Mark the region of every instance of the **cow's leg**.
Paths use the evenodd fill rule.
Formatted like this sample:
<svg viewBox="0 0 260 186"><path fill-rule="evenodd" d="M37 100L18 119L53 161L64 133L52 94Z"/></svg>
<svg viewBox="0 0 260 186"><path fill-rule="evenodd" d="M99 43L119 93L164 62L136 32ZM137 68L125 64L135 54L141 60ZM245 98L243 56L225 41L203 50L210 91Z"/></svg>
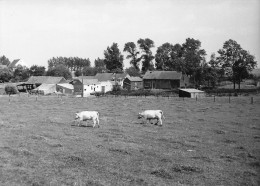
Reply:
<svg viewBox="0 0 260 186"><path fill-rule="evenodd" d="M159 120L157 119L159 118L154 118L158 120L157 121L155 124L156 125L158 125Z"/></svg>
<svg viewBox="0 0 260 186"><path fill-rule="evenodd" d="M162 125L162 120L163 119L159 118L160 124L161 127Z"/></svg>
<svg viewBox="0 0 260 186"><path fill-rule="evenodd" d="M96 124L96 119L93 118L93 124L94 122L93 127L94 128Z"/></svg>
<svg viewBox="0 0 260 186"><path fill-rule="evenodd" d="M96 118L97 124L99 129L100 126L99 123L99 118Z"/></svg>

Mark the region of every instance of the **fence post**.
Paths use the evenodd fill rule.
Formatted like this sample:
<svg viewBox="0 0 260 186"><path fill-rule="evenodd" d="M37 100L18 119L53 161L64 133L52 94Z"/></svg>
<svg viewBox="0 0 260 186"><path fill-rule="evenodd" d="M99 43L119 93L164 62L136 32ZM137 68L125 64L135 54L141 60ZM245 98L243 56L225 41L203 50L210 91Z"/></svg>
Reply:
<svg viewBox="0 0 260 186"><path fill-rule="evenodd" d="M251 104L253 104L253 97L251 97Z"/></svg>
<svg viewBox="0 0 260 186"><path fill-rule="evenodd" d="M9 105L10 103L10 93L9 95Z"/></svg>
<svg viewBox="0 0 260 186"><path fill-rule="evenodd" d="M229 104L230 102L230 94L229 96Z"/></svg>
<svg viewBox="0 0 260 186"><path fill-rule="evenodd" d="M215 94L214 96L214 103L215 101Z"/></svg>
<svg viewBox="0 0 260 186"><path fill-rule="evenodd" d="M196 102L197 100L197 94L196 96Z"/></svg>

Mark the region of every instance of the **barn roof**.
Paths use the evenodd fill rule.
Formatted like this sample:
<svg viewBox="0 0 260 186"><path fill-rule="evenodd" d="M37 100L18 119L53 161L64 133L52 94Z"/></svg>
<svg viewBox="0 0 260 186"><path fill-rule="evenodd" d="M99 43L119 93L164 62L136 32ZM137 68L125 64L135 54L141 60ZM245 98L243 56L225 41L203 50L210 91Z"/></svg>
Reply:
<svg viewBox="0 0 260 186"><path fill-rule="evenodd" d="M12 60L14 61L10 63L8 67L11 68L15 67L16 65L20 60L21 59L15 59L17 60Z"/></svg>
<svg viewBox="0 0 260 186"><path fill-rule="evenodd" d="M61 84L56 84L59 86L69 89L73 90L74 88L75 87L71 84L67 83L63 83Z"/></svg>
<svg viewBox="0 0 260 186"><path fill-rule="evenodd" d="M99 84L98 79L83 79L83 84L86 85Z"/></svg>
<svg viewBox="0 0 260 186"><path fill-rule="evenodd" d="M205 91L203 91L196 89L179 89L179 90L191 93L202 93Z"/></svg>
<svg viewBox="0 0 260 186"><path fill-rule="evenodd" d="M177 79L181 79L182 75L182 73L181 72L173 71L147 71L144 76L143 79L175 79L173 80Z"/></svg>
<svg viewBox="0 0 260 186"><path fill-rule="evenodd" d="M139 77L128 77L129 80L133 82L137 82L144 81Z"/></svg>
<svg viewBox="0 0 260 186"><path fill-rule="evenodd" d="M105 81L112 80L116 78L117 79L122 79L128 76L128 74L124 73L115 73L117 74L113 73L97 73L95 77L97 79L99 80L97 81Z"/></svg>
<svg viewBox="0 0 260 186"><path fill-rule="evenodd" d="M31 76L26 83L29 84L52 84L65 83L66 81L64 77L60 77L46 76Z"/></svg>

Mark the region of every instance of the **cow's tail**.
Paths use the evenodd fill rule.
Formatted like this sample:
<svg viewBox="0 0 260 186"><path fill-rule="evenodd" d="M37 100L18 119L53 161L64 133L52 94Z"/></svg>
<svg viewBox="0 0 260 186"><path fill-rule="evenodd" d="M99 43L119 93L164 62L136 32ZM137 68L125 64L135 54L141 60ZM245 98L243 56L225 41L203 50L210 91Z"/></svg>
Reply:
<svg viewBox="0 0 260 186"><path fill-rule="evenodd" d="M165 119L163 112L164 111L160 111L161 114L163 119Z"/></svg>

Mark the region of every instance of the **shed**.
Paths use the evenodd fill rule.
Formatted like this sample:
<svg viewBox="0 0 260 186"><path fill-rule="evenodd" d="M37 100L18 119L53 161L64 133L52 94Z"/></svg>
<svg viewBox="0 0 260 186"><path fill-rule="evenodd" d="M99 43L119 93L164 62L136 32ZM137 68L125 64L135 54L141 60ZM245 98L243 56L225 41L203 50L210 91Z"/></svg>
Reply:
<svg viewBox="0 0 260 186"><path fill-rule="evenodd" d="M44 94L42 95L50 94L56 92L56 84L41 84L40 86L32 90L39 91L37 92Z"/></svg>
<svg viewBox="0 0 260 186"><path fill-rule="evenodd" d="M179 97L183 97L196 98L196 97L199 98L205 97L205 92L197 89L179 89Z"/></svg>
<svg viewBox="0 0 260 186"><path fill-rule="evenodd" d="M127 77L123 82L123 88L127 89L128 90L137 90L143 88L143 80L139 77Z"/></svg>
<svg viewBox="0 0 260 186"><path fill-rule="evenodd" d="M174 71L147 71L144 76L143 79L144 88L147 89L171 89L183 87L186 87L190 85L188 76L180 72Z"/></svg>
<svg viewBox="0 0 260 186"><path fill-rule="evenodd" d="M57 84L57 90L58 92L62 92L64 94L73 94L74 90L74 86L71 84L67 83L63 83L61 84Z"/></svg>

